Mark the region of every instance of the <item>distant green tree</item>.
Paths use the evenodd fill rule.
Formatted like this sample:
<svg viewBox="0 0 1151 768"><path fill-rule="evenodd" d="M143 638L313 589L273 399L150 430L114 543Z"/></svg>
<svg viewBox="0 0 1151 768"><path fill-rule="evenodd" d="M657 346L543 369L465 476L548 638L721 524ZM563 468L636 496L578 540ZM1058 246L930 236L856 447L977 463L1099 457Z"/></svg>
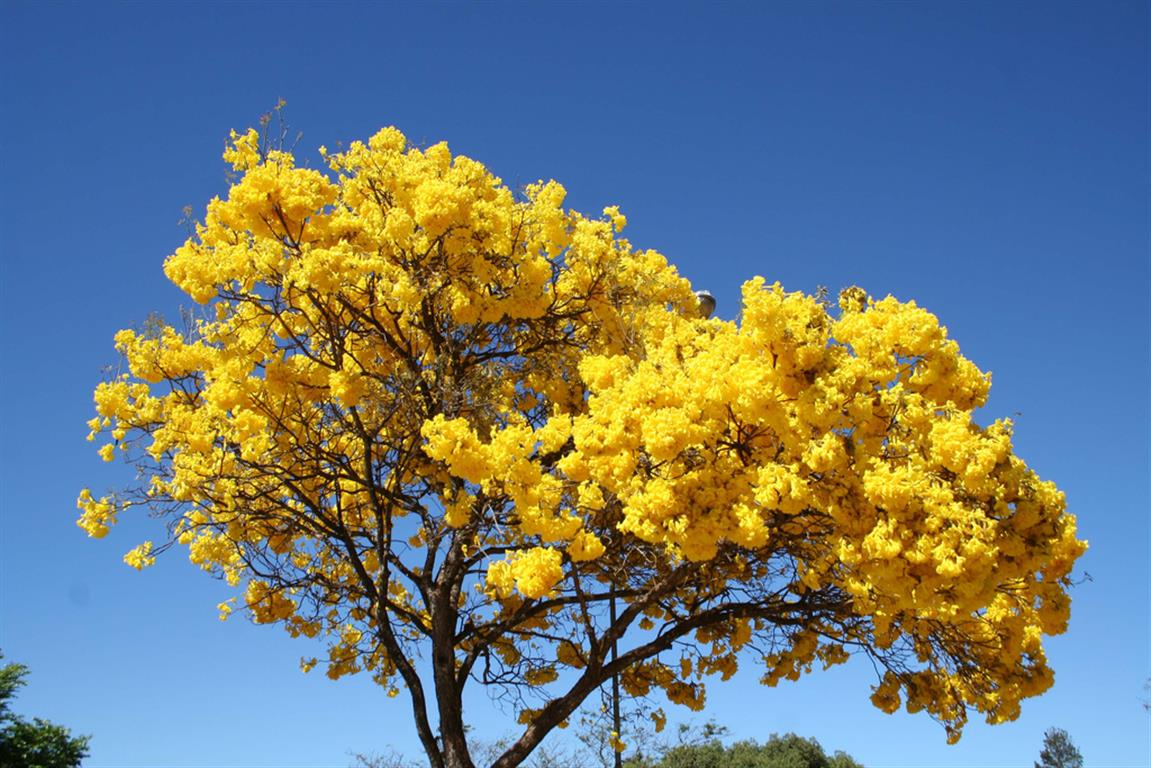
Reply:
<svg viewBox="0 0 1151 768"><path fill-rule="evenodd" d="M717 739L691 744L684 744L668 749L659 760L630 761L627 768L864 768L855 760L841 751L829 756L815 739L801 737L791 733L781 736L773 734L764 744L752 740L740 741L726 747Z"/></svg>
<svg viewBox="0 0 1151 768"><path fill-rule="evenodd" d="M89 736L73 737L68 729L39 718L27 720L13 713L10 708L10 703L18 689L25 684L28 668L20 664L12 663L0 667L0 766L7 768L77 768L83 758L87 756Z"/></svg>
<svg viewBox="0 0 1151 768"><path fill-rule="evenodd" d="M1064 729L1052 728L1046 731L1039 761L1035 763L1035 768L1083 768L1083 757L1072 741L1069 735Z"/></svg>

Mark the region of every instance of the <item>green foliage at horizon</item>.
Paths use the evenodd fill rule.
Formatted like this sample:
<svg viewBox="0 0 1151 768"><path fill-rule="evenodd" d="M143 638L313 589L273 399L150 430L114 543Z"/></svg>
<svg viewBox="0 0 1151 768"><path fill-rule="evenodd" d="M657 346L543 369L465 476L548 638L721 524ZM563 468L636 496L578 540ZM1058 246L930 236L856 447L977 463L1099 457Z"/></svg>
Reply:
<svg viewBox="0 0 1151 768"><path fill-rule="evenodd" d="M1066 731L1060 728L1051 728L1046 731L1039 761L1035 763L1035 768L1083 768L1084 759Z"/></svg>
<svg viewBox="0 0 1151 768"><path fill-rule="evenodd" d="M855 758L839 751L829 756L815 738L804 738L792 733L782 735L772 734L766 742L760 743L754 740L738 741L726 746L717 738L693 744L684 744L665 750L658 760L640 757L627 760L624 768L864 768Z"/></svg>
<svg viewBox="0 0 1151 768"><path fill-rule="evenodd" d="M73 737L67 728L40 718L26 719L13 713L9 705L18 689L24 685L29 671L24 664L11 663L0 667L0 766L7 768L77 768L88 753L89 736Z"/></svg>

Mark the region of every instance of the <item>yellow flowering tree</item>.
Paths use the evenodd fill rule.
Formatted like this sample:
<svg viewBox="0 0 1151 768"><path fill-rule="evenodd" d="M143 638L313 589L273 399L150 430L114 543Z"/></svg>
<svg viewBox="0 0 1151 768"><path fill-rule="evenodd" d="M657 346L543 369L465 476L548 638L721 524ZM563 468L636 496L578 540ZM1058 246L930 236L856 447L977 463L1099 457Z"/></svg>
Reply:
<svg viewBox="0 0 1151 768"><path fill-rule="evenodd" d="M1069 574L1084 548L1058 488L1038 478L1012 451L1010 421L979 426L971 415L986 399L990 378L964 357L934 316L917 306L848 289L835 305L755 279L744 284L739 322L701 317L690 285L657 252L637 249L620 235L627 221L615 207L592 219L564 207L564 187L548 181L514 194L482 165L439 144L418 150L392 127L325 158L328 173L302 167L255 130L234 135L224 156L238 174L225 199L213 199L191 238L164 262L167 276L203 307L201 318L179 329L160 323L115 336L129 372L98 385L92 435L106 461L120 456L138 468L139 485L100 497L81 492L79 525L98 538L129 508L148 507L170 521L165 544L146 542L124 557L140 569L171 545L186 546L192 561L238 588L233 604L257 622L327 641L327 658L304 660L335 677L365 671L392 695L407 692L423 747L435 768L469 768L461 695L469 680L494 687L519 709L523 730L494 765L515 766L613 675L631 697L661 691L670 702L702 708L706 679L753 665L769 686L862 653L882 670L871 698L882 710L926 710L955 739L972 710L997 723L1017 717L1020 701L1053 683L1040 640L1067 627Z"/></svg>

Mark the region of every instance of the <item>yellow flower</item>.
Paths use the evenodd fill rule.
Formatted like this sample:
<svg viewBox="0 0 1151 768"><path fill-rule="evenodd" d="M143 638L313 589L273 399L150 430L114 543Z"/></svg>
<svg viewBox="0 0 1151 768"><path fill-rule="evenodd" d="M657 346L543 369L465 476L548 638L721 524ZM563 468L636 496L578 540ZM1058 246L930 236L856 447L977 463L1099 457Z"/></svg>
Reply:
<svg viewBox="0 0 1151 768"><path fill-rule="evenodd" d="M572 560L576 562L582 562L596 559L604 553L605 547L601 540L593 533L586 531L579 531L568 545L567 551Z"/></svg>
<svg viewBox="0 0 1151 768"><path fill-rule="evenodd" d="M124 555L123 561L135 569L140 570L155 563L155 557L151 555L153 545L151 541L145 541L144 543L134 548Z"/></svg>
<svg viewBox="0 0 1151 768"><path fill-rule="evenodd" d="M510 563L511 573L516 589L528 598L538 599L547 595L563 576L561 552L549 547L535 547L528 550L516 552ZM491 577L489 570L489 582Z"/></svg>
<svg viewBox="0 0 1151 768"><path fill-rule="evenodd" d="M608 206L603 209L603 215L610 220L614 229L617 233L623 230L627 224L627 219L620 211L618 206Z"/></svg>

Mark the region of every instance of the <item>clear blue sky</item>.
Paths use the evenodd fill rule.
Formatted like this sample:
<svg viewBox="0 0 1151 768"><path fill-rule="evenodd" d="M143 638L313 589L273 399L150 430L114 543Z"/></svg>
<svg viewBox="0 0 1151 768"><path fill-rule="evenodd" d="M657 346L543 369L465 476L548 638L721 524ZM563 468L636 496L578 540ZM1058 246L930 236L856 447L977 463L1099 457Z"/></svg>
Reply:
<svg viewBox="0 0 1151 768"><path fill-rule="evenodd" d="M915 299L939 314L968 355L995 377L987 418L1017 414L1017 452L1065 490L1091 548L1081 565L1092 579L1076 589L1070 633L1048 642L1057 685L1006 726L972 723L958 746L946 746L942 729L923 716L884 715L868 703L871 668L857 663L777 689L760 689L753 671L711 689L708 713L743 738L791 730L852 754L869 766L1030 766L1050 725L1067 728L1092 766L1148 766L1149 716L1140 704L1149 664L1149 262L1151 258L1151 16L1147 2L635 4L72 4L3 2L0 9L0 350L0 649L33 669L17 707L93 735L90 766L343 766L349 750L417 749L404 699L389 700L368 681L299 674L295 663L314 648L271 628L217 621L215 603L231 594L174 553L143 574L120 563L122 552L161 531L158 521L128 519L104 541L89 540L74 524L77 489L113 487L123 475L99 461L84 437L101 366L115 361L111 335L156 310L172 315L185 298L165 281L160 264L182 240L181 208L226 191L220 151L229 128L245 129L282 96L306 151L366 136L393 123L418 142L445 140L515 185L553 177L568 186L570 205L590 212L618 203L629 217L632 242L661 250L732 317L741 282L757 273L803 290L861 284L873 294ZM480 694L470 699L467 718L487 735L510 730L512 723Z"/></svg>

